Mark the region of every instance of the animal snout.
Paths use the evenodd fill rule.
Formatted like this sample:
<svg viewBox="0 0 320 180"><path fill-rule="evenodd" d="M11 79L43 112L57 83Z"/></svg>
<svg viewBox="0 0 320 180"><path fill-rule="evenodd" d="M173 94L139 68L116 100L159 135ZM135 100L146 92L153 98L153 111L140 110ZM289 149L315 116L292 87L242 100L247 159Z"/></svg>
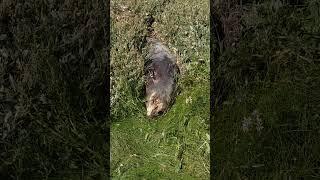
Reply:
<svg viewBox="0 0 320 180"><path fill-rule="evenodd" d="M159 112L158 110L158 115L163 115L164 111L160 110Z"/></svg>
<svg viewBox="0 0 320 180"><path fill-rule="evenodd" d="M146 115L150 118L152 118L163 115L165 111L163 110L155 110L151 112L146 113L148 114Z"/></svg>

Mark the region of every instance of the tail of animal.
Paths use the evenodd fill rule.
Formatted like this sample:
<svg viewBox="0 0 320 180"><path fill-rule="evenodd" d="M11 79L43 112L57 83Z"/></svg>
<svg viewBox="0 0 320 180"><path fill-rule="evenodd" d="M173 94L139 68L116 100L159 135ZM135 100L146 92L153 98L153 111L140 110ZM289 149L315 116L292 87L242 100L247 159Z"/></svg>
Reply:
<svg viewBox="0 0 320 180"><path fill-rule="evenodd" d="M152 26L155 21L155 19L150 13L145 19L145 23L147 27L145 28L147 29L145 37L146 39L147 44L151 44L160 43L160 41L156 38L155 34L154 29Z"/></svg>
<svg viewBox="0 0 320 180"><path fill-rule="evenodd" d="M145 35L146 43L145 45L148 47L148 53L145 64L146 63L147 65L151 59L161 59L161 57L165 56L174 63L176 62L176 58L172 55L168 48L159 40L157 38L155 34L154 30L152 26L155 21L154 17L151 15L147 15L147 16L145 19L145 23L147 26L147 30Z"/></svg>

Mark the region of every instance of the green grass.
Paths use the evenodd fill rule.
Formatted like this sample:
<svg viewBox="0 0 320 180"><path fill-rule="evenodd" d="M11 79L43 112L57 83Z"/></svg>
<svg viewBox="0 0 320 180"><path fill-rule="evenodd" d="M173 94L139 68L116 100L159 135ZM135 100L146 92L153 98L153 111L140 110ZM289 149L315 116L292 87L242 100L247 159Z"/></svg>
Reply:
<svg viewBox="0 0 320 180"><path fill-rule="evenodd" d="M231 178L236 179L276 179L305 177L306 178L319 178L320 141L319 136L320 128L319 109L320 95L319 91L320 85L319 73L320 67L319 31L320 33L319 12L319 2L310 0L303 6L292 6L270 2L246 5L247 10L243 12L241 19L243 26L240 41L237 48L228 48L219 60L219 65L214 69L217 78L224 79L227 84L229 94L221 109L214 112L214 119L211 123L213 127L215 147L212 151L215 172L213 176L217 179Z"/></svg>
<svg viewBox="0 0 320 180"><path fill-rule="evenodd" d="M264 3L246 4L242 6L241 22L230 25L243 25L239 34L227 33L240 40L236 47L228 47L213 70L216 78L226 82L227 97L220 109L215 110L213 118L209 123L209 2L185 0L169 1L120 1L111 1L111 106L112 121L111 128L111 174L113 179L209 179L209 124L214 142L211 151L214 161L212 175L217 179L252 179L319 178L320 141L319 137L320 81L320 53L319 40L320 24L319 1L307 0L303 6L289 6L279 1L268 1ZM106 64L103 19L102 5L95 1L51 1L31 0L27 2L2 1L0 14L0 179L43 179L56 177L56 179L106 179L108 170L109 146L107 139L105 76L104 71ZM181 90L174 105L166 115L153 121L146 118L142 91L143 83L142 79L144 47L140 53L142 38L146 33L146 26L143 22L148 12L156 18L154 26L157 35L176 54L181 70L179 85ZM218 8L220 13L228 11Z"/></svg>
<svg viewBox="0 0 320 180"><path fill-rule="evenodd" d="M209 94L209 2L198 2L182 1L150 1L146 2L132 1L111 1L111 31L112 35L111 64L112 68L111 77L112 82L111 109L112 120L111 133L111 175L115 179L209 179L209 115L210 111ZM142 77L145 48L139 53L139 44L146 33L146 26L144 22L147 12L155 17L156 21L153 25L158 38L166 44L177 57L181 72L179 84L182 91L177 97L176 102L166 115L150 121L146 116L142 93L143 82Z"/></svg>
<svg viewBox="0 0 320 180"><path fill-rule="evenodd" d="M143 113L136 117L131 117L119 122L114 123L111 128L111 140L112 176L117 178L142 177L149 179L153 179L159 177L173 179L187 177L192 178L201 177L203 178L208 177L209 169L209 164L208 160L209 154L209 135L208 122L209 107L208 96L199 96L198 93L204 94L208 94L208 90L196 89L190 89L191 93L184 93L179 96L176 103L165 117L158 118L157 121L150 121L145 118ZM185 100L189 97L193 97L192 103L186 104ZM198 104L202 104L199 108Z"/></svg>

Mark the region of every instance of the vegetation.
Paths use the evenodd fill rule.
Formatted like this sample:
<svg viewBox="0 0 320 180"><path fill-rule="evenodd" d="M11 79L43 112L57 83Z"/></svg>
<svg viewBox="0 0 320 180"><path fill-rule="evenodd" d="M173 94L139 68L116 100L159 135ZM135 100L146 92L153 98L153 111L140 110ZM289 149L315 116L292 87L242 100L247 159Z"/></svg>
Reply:
<svg viewBox="0 0 320 180"><path fill-rule="evenodd" d="M104 31L104 23L105 15L100 3L93 1L54 1L32 0L23 2L17 1L3 0L0 7L0 146L0 179L44 179L48 177L71 178L76 179L106 177L109 153L109 147L107 139L106 112L106 77L104 73L106 65L106 41Z"/></svg>
<svg viewBox="0 0 320 180"><path fill-rule="evenodd" d="M320 6L319 1L310 0L298 5L294 5L281 1L269 1L245 4L235 9L242 10L230 12L229 16L223 15L226 20L236 13L241 15L239 19L241 30L239 35L240 39L235 47L227 48L219 60L217 66L213 68L217 80L226 82L224 87L220 87L228 92L224 102L219 108L215 109L213 119L211 123L214 140L212 152L213 159L215 160L213 173L216 179L255 179L259 178L272 179L297 178L319 178L320 141L319 137L320 123L319 109L320 101L320 81L319 77L320 63L320 38ZM216 5L221 8L226 6Z"/></svg>
<svg viewBox="0 0 320 180"><path fill-rule="evenodd" d="M199 2L189 0L165 1L126 1L111 1L111 68L111 113L112 117L111 136L111 174L113 179L209 179L209 159L209 115L210 111L209 90L209 2L205 1ZM152 15L155 19L153 26L157 38L167 45L177 58L181 73L179 84L181 91L174 105L164 116L151 120L146 117L143 95L143 69L145 50L143 40L147 33L147 26L144 21L148 15Z"/></svg>
<svg viewBox="0 0 320 180"><path fill-rule="evenodd" d="M215 179L249 179L320 178L320 135L320 78L320 3L316 0L257 0L248 2L235 0L215 1L217 12L221 17L225 35L224 49L215 66L210 68L215 77L209 80L209 1L173 0L128 1L122 0L111 2L111 94L111 148L108 141L107 88L105 69L107 65L105 54L107 50L105 35L105 7L98 1L53 1L33 0L28 1L2 0L0 9L0 179L45 179L53 176L59 179L106 179L110 167L112 179L208 179L210 174L209 155L213 160L211 173ZM180 92L174 105L165 115L154 120L146 118L143 89L143 65L145 53L144 37L148 34L145 18L151 14L156 20L153 26L156 36L170 48L177 58L181 73L179 82ZM210 122L210 80L218 90L216 96L222 99L211 111L212 117ZM108 162L111 150L111 168Z"/></svg>

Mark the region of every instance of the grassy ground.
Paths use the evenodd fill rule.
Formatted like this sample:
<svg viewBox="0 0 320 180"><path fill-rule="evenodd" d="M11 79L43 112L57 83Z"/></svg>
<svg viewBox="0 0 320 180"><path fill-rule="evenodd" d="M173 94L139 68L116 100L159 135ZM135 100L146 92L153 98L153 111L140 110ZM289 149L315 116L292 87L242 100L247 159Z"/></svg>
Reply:
<svg viewBox="0 0 320 180"><path fill-rule="evenodd" d="M214 68L216 78L224 80L229 93L221 108L216 110L211 124L214 138L214 148L212 152L214 163L214 175L216 179L278 179L303 177L308 178L320 178L320 172L320 133L320 118L319 114L320 104L320 72L320 6L319 1L310 0L299 6L291 6L280 1L265 1L264 3L248 4L242 6L240 40L236 48L228 47L219 61L218 66Z"/></svg>
<svg viewBox="0 0 320 180"><path fill-rule="evenodd" d="M111 29L112 37L111 64L112 68L111 77L112 94L111 99L112 108L111 147L111 174L114 179L209 179L209 114L210 110L209 95L209 1L196 2L191 0L165 1L150 1L142 2L141 1L111 1ZM153 26L158 38L168 45L177 57L181 70L180 82L181 92L171 110L164 116L152 121L146 118L146 113L141 92L143 85L142 77L144 48L141 43L147 27L144 23L147 14L152 14L156 20Z"/></svg>
<svg viewBox="0 0 320 180"><path fill-rule="evenodd" d="M223 16L224 24L231 31L228 35L227 48L214 69L216 79L225 81L226 99L220 109L215 111L210 125L209 118L209 1L196 2L189 0L140 2L119 0L111 2L112 7L111 94L112 115L111 140L111 175L115 179L209 179L209 123L213 134L213 145L211 151L214 161L212 174L217 179L281 179L292 177L319 178L320 141L319 137L320 71L320 23L319 2L315 0L306 0L303 6L290 6L275 0L271 3L245 4L229 13L224 9L218 9ZM106 66L102 6L95 1L49 1L33 0L23 2L1 1L0 13L0 179L43 179L47 177L55 177L69 179L104 179L108 170L109 146L107 140L105 85L104 67ZM172 108L165 116L153 121L146 119L142 93L143 47L141 43L146 32L145 17L148 12L156 18L154 26L157 35L175 53L182 71L180 81L181 92Z"/></svg>
<svg viewBox="0 0 320 180"><path fill-rule="evenodd" d="M21 1L1 1L0 12L0 144L0 179L44 179L48 177L61 177L79 179L84 177L96 179L100 177L106 176L109 153L108 141L106 141L107 130L106 121L106 91L105 74L106 60L105 56L106 48L106 42L104 32L104 16L101 6L98 2L78 1L50 1L34 0L19 2Z"/></svg>

